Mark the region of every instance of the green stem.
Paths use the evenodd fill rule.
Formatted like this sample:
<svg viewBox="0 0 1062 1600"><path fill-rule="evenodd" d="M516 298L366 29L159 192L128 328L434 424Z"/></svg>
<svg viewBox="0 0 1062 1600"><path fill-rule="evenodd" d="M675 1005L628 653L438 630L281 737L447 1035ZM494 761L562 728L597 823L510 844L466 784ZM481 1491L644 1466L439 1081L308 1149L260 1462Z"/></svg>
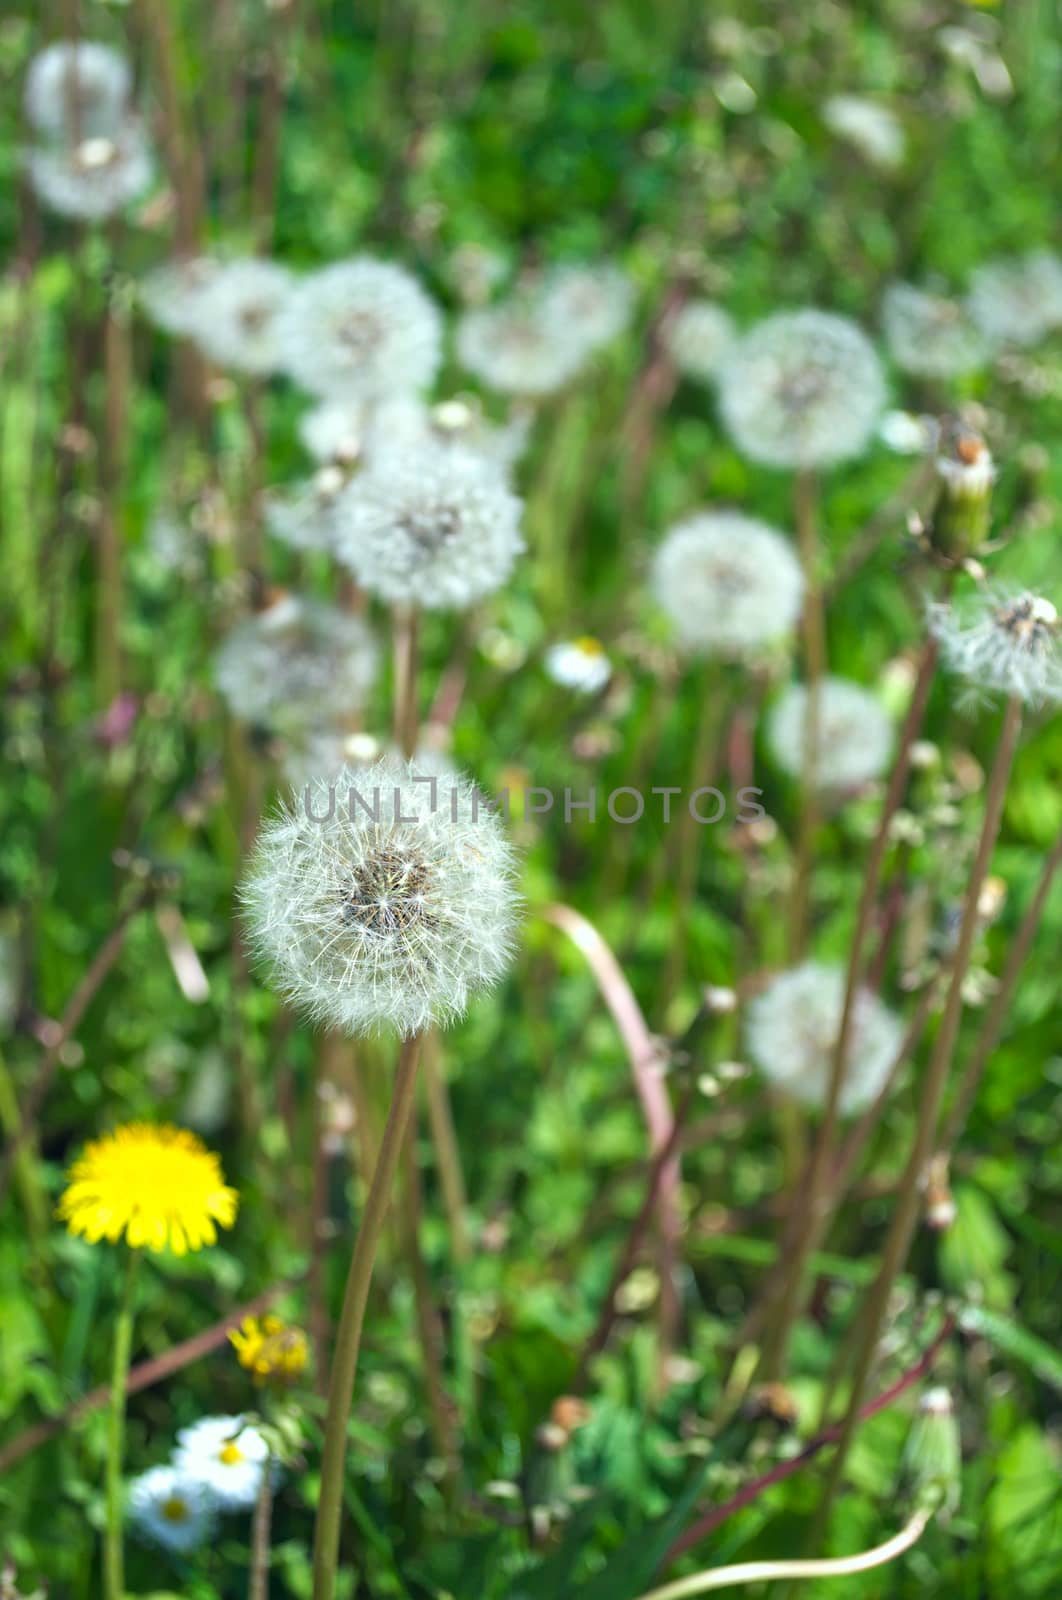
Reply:
<svg viewBox="0 0 1062 1600"><path fill-rule="evenodd" d="M799 553L805 581L802 626L807 698L804 722L804 747L802 769L802 798L789 920L790 958L794 964L802 958L806 945L815 837L820 817L818 769L821 687L827 668L825 623L819 567L816 482L813 473L805 469L797 473L794 485L794 512Z"/></svg>
<svg viewBox="0 0 1062 1600"><path fill-rule="evenodd" d="M402 1042L393 1094L377 1160L351 1262L336 1341L329 1390L320 1493L315 1530L313 1562L313 1600L333 1600L338 1560L347 1436L363 1326L375 1260L405 1134L413 1108L420 1040L417 1035Z"/></svg>
<svg viewBox="0 0 1062 1600"><path fill-rule="evenodd" d="M263 1465L263 1472L254 1509L251 1546L251 1560L248 1591L248 1600L268 1600L270 1559L270 1544L273 1492L272 1486L273 1460L268 1455Z"/></svg>
<svg viewBox="0 0 1062 1600"><path fill-rule="evenodd" d="M104 1587L105 1600L124 1600L123 1510L123 1456L125 1425L126 1393L131 1354L135 1287L140 1254L131 1248L127 1253L124 1268L124 1279L114 1332L105 1478Z"/></svg>

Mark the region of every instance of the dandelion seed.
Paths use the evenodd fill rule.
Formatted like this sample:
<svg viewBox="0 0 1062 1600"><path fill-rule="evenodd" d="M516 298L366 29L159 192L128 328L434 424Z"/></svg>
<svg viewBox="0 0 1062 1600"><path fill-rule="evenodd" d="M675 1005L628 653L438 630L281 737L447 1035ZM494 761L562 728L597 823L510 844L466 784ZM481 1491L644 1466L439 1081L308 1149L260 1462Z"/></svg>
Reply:
<svg viewBox="0 0 1062 1600"><path fill-rule="evenodd" d="M823 120L830 131L854 148L870 163L883 169L894 169L900 165L905 155L906 139L902 124L887 106L864 97L840 93L829 98L823 106Z"/></svg>
<svg viewBox="0 0 1062 1600"><path fill-rule="evenodd" d="M298 1381L306 1369L309 1358L308 1338L301 1329L290 1325L274 1314L268 1314L261 1318L251 1316L245 1317L238 1330L230 1332L229 1339L235 1350L240 1366L252 1374L257 1384L286 1387Z"/></svg>
<svg viewBox="0 0 1062 1600"><path fill-rule="evenodd" d="M746 1010L746 1041L750 1056L769 1081L801 1103L819 1109L825 1104L844 1000L846 974L842 968L810 961L777 976ZM849 1027L839 1105L842 1115L855 1113L870 1103L883 1087L901 1046L903 1029L897 1016L865 987L856 991Z"/></svg>
<svg viewBox="0 0 1062 1600"><path fill-rule="evenodd" d="M29 148L21 154L28 177L42 203L57 214L87 221L100 221L122 210L146 190L155 174L151 148L139 123L130 118L110 135L93 136L74 146Z"/></svg>
<svg viewBox="0 0 1062 1600"><path fill-rule="evenodd" d="M216 1505L214 1497L205 1485L195 1481L170 1465L159 1465L133 1479L129 1487L128 1508L130 1519L140 1537L163 1548L182 1554L188 1554L202 1547L214 1534L216 1523Z"/></svg>
<svg viewBox="0 0 1062 1600"><path fill-rule="evenodd" d="M940 643L943 660L950 669L967 680L975 690L1000 692L1035 707L1062 703L1062 628L1056 608L1049 600L1029 592L990 588L949 604L935 604L930 607L930 629Z"/></svg>
<svg viewBox="0 0 1062 1600"><path fill-rule="evenodd" d="M818 686L818 733L814 764L816 782L819 788L844 790L857 788L881 776L888 764L893 744L893 728L879 701L859 685L841 678L825 677ZM807 689L795 683L784 690L767 717L767 741L776 762L786 772L799 778L804 772L807 714Z"/></svg>
<svg viewBox="0 0 1062 1600"><path fill-rule="evenodd" d="M986 337L995 343L1028 347L1037 343L1062 323L1062 259L1046 249L988 262L972 273L968 305L972 319Z"/></svg>
<svg viewBox="0 0 1062 1600"><path fill-rule="evenodd" d="M772 315L738 340L720 369L720 414L738 449L752 460L780 467L823 467L859 455L867 447L884 405L885 389L880 363L870 343L854 322L829 313L807 309Z"/></svg>
<svg viewBox="0 0 1062 1600"><path fill-rule="evenodd" d="M737 331L733 320L723 308L707 300L695 300L685 304L667 324L664 334L666 346L677 368L691 378L704 382L714 380L735 342Z"/></svg>
<svg viewBox="0 0 1062 1600"><path fill-rule="evenodd" d="M585 364L589 351L577 327L558 328L554 320L545 316L540 303L529 297L521 297L498 305L466 312L460 319L457 332L457 355L462 365L497 392L536 398L562 389Z"/></svg>
<svg viewBox="0 0 1062 1600"><path fill-rule="evenodd" d="M630 323L634 309L634 287L626 273L612 263L555 266L547 273L538 290L541 313L545 321L554 323L558 329L577 329L579 338L587 350L595 350L612 342Z"/></svg>
<svg viewBox="0 0 1062 1600"><path fill-rule="evenodd" d="M168 1248L180 1256L216 1242L217 1226L232 1228L238 1204L237 1191L224 1183L219 1160L193 1133L170 1126L135 1122L121 1126L115 1132L87 1145L72 1167L57 1212L71 1233L96 1244L104 1239L114 1244L124 1237L131 1248L160 1252Z"/></svg>
<svg viewBox="0 0 1062 1600"><path fill-rule="evenodd" d="M417 452L384 455L353 481L343 497L335 552L365 589L389 601L433 609L463 609L498 589L506 581L524 544L520 530L522 503L507 487L495 468L466 450L425 447Z"/></svg>
<svg viewBox="0 0 1062 1600"><path fill-rule="evenodd" d="M215 682L234 715L252 724L283 728L348 715L361 705L375 677L378 655L373 634L361 619L320 602L286 595L266 610L238 625L222 644L215 661Z"/></svg>
<svg viewBox="0 0 1062 1600"><path fill-rule="evenodd" d="M254 1505L270 1456L269 1447L261 1432L241 1416L231 1416L208 1416L179 1431L173 1459L174 1470L187 1480L201 1487L221 1509L236 1510Z"/></svg>
<svg viewBox="0 0 1062 1600"><path fill-rule="evenodd" d="M409 763L388 758L367 769L346 768L331 781L320 779L262 829L243 895L251 936L258 953L271 963L281 992L321 1022L357 1035L393 1026L403 1037L457 1018L477 992L498 982L509 962L515 917L514 860L500 822L464 779L455 777L435 788Z"/></svg>
<svg viewBox="0 0 1062 1600"><path fill-rule="evenodd" d="M33 58L27 74L24 95L26 119L37 133L69 144L75 140L113 136L126 116L132 87L130 68L124 57L109 47L90 40L55 42Z"/></svg>
<svg viewBox="0 0 1062 1600"><path fill-rule="evenodd" d="M441 360L442 320L438 309L414 277L398 265L359 256L310 273L297 285L277 318L274 332L283 369L310 394L351 402L425 390L433 383Z"/></svg>
<svg viewBox="0 0 1062 1600"><path fill-rule="evenodd" d="M799 616L805 585L799 562L785 536L763 523L737 512L700 513L674 526L655 555L652 584L658 602L671 621L681 645L688 651L733 658L748 657L775 643L787 633Z"/></svg>
<svg viewBox="0 0 1062 1600"><path fill-rule="evenodd" d="M277 318L294 290L295 278L286 268L272 262L251 258L220 263L208 276L196 300L196 310L190 329L204 353L216 364L240 372L262 375L278 370L280 361L276 330Z"/></svg>
<svg viewBox="0 0 1062 1600"><path fill-rule="evenodd" d="M584 636L555 644L546 652L545 665L549 676L560 685L584 694L595 694L605 687L611 677L612 667L604 648L597 639L589 636Z"/></svg>
<svg viewBox="0 0 1062 1600"><path fill-rule="evenodd" d="M902 370L916 375L943 378L956 377L981 369L987 358L987 348L981 335L970 319L966 309L960 302L902 283L895 283L886 292L883 305L883 325L887 344L894 361Z"/></svg>

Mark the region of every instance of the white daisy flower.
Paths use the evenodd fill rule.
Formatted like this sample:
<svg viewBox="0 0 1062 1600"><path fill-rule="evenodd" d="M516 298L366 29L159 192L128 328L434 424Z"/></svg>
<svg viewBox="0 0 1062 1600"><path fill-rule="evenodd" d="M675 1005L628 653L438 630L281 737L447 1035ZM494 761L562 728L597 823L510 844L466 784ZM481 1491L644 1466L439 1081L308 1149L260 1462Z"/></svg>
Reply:
<svg viewBox="0 0 1062 1600"><path fill-rule="evenodd" d="M1062 323L1062 259L1048 251L1042 250L986 263L972 272L968 306L970 315L985 336L995 343L1022 346L1033 346Z"/></svg>
<svg viewBox="0 0 1062 1600"><path fill-rule="evenodd" d="M412 275L397 265L367 257L356 257L310 273L299 282L276 320L275 335L283 369L308 393L351 402L425 390L433 383L441 361L442 321L439 309Z"/></svg>
<svg viewBox="0 0 1062 1600"><path fill-rule="evenodd" d="M753 1061L770 1081L800 1103L817 1108L824 1106L841 1019L847 975L842 968L809 961L776 977L749 1005L746 1014L746 1044ZM839 1108L844 1116L867 1106L880 1092L897 1057L904 1031L899 1019L869 989L858 989L850 1022Z"/></svg>
<svg viewBox="0 0 1062 1600"><path fill-rule="evenodd" d="M582 636L573 640L556 643L546 651L545 663L548 674L556 683L581 693L596 694L609 682L612 670L611 663L601 643L591 636Z"/></svg>
<svg viewBox="0 0 1062 1600"><path fill-rule="evenodd" d="M895 283L886 292L883 305L883 324L887 345L896 364L905 371L916 375L943 378L961 376L984 366L988 348L960 302L919 289L907 283Z"/></svg>
<svg viewBox="0 0 1062 1600"><path fill-rule="evenodd" d="M159 1465L131 1480L128 1496L128 1516L139 1537L171 1551L186 1555L198 1549L213 1536L216 1524L216 1502L212 1491L205 1485L171 1465Z"/></svg>
<svg viewBox="0 0 1062 1600"><path fill-rule="evenodd" d="M818 788L844 790L857 788L881 776L887 767L893 748L893 726L876 697L855 683L833 676L820 680L818 698L818 735L814 771ZM776 762L786 772L798 778L804 773L806 720L808 708L807 690L803 684L792 684L783 691L767 717L767 741Z"/></svg>
<svg viewBox="0 0 1062 1600"><path fill-rule="evenodd" d="M269 1456L269 1447L260 1431L237 1416L208 1416L179 1431L173 1459L173 1469L184 1478L202 1487L221 1509L233 1510L251 1507L255 1503Z"/></svg>
<svg viewBox="0 0 1062 1600"><path fill-rule="evenodd" d="M542 314L545 320L554 322L559 330L575 331L585 348L595 350L610 343L629 325L634 311L634 286L626 273L612 263L555 266L547 272L538 290Z"/></svg>
<svg viewBox="0 0 1062 1600"><path fill-rule="evenodd" d="M233 714L248 723L280 728L348 716L362 705L375 676L378 656L375 640L366 623L359 617L317 601L286 595L262 612L237 625L222 643L215 660L215 682Z"/></svg>
<svg viewBox="0 0 1062 1600"><path fill-rule="evenodd" d="M723 308L709 301L699 299L688 302L669 320L664 333L666 346L677 368L691 378L705 382L714 380L738 334L733 320Z"/></svg>
<svg viewBox="0 0 1062 1600"><path fill-rule="evenodd" d="M786 538L768 525L736 511L699 513L681 522L669 532L655 556L652 575L655 598L672 623L681 645L688 651L731 658L752 656L785 636L799 616L805 585L799 562Z"/></svg>
<svg viewBox="0 0 1062 1600"><path fill-rule="evenodd" d="M878 428L878 437L893 452L905 455L927 454L935 445L939 433L935 418L899 410L890 410L884 413Z"/></svg>
<svg viewBox="0 0 1062 1600"><path fill-rule="evenodd" d="M225 261L210 276L198 298L192 331L203 352L217 365L241 372L263 375L279 369L279 353L276 335L276 319L293 291L295 279L289 270L275 263L255 258Z"/></svg>
<svg viewBox="0 0 1062 1600"><path fill-rule="evenodd" d="M92 40L58 41L34 56L27 73L24 95L25 114L28 121L38 134L63 142L113 136L126 116L132 87L131 71L125 58L112 48Z"/></svg>
<svg viewBox="0 0 1062 1600"><path fill-rule="evenodd" d="M500 821L464 779L418 773L417 765L388 758L367 769L347 768L333 779L320 778L261 830L243 896L253 943L274 968L274 979L285 995L320 1021L358 1035L393 1026L403 1037L459 1017L475 993L498 982L510 960L516 908L513 856Z"/></svg>
<svg viewBox="0 0 1062 1600"><path fill-rule="evenodd" d="M463 609L496 590L506 581L524 545L520 529L522 502L512 494L496 469L465 449L425 447L417 451L384 454L351 482L338 507L337 555L364 588L386 600L433 609Z"/></svg>
<svg viewBox="0 0 1062 1600"><path fill-rule="evenodd" d="M1045 598L1026 591L1009 592L998 587L974 593L962 601L930 606L930 628L940 642L943 661L953 671L967 679L973 688L1013 696L1034 707L1062 704L1062 626L1055 606Z"/></svg>
<svg viewBox="0 0 1062 1600"><path fill-rule="evenodd" d="M848 319L813 309L773 314L738 340L723 364L718 384L721 415L738 449L752 460L783 468L826 466L861 454L870 442L885 402L885 383L876 353L860 329Z"/></svg>
<svg viewBox="0 0 1062 1600"><path fill-rule="evenodd" d="M29 148L22 152L23 163L31 183L42 204L57 214L87 221L98 221L118 213L145 192L154 177L154 163L151 149L140 123L130 118L110 135L93 136L74 147L62 146Z"/></svg>
<svg viewBox="0 0 1062 1600"><path fill-rule="evenodd" d="M906 139L902 124L887 106L862 96L841 94L828 98L823 107L823 120L830 131L856 149L870 163L884 169L891 169L900 165L905 155Z"/></svg>
<svg viewBox="0 0 1062 1600"><path fill-rule="evenodd" d="M590 350L577 328L559 329L554 319L545 316L540 303L533 298L523 297L465 313L459 320L457 332L457 356L464 367L499 393L538 398L563 388L585 364Z"/></svg>

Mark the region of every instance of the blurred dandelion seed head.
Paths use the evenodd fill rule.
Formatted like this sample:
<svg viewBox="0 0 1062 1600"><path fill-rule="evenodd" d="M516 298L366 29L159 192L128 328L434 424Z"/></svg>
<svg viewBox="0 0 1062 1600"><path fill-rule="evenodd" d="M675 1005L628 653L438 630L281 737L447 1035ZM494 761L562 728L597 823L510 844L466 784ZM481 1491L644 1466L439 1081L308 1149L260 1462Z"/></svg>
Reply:
<svg viewBox="0 0 1062 1600"><path fill-rule="evenodd" d="M498 393L536 398L561 390L583 366L589 351L577 326L558 325L535 299L522 296L490 307L468 311L460 318L457 329L457 357L464 367Z"/></svg>
<svg viewBox="0 0 1062 1600"><path fill-rule="evenodd" d="M180 1554L190 1553L205 1544L214 1533L216 1522L216 1501L209 1488L170 1465L161 1465L150 1469L132 1480L129 1486L128 1513L135 1532L144 1540Z"/></svg>
<svg viewBox="0 0 1062 1600"><path fill-rule="evenodd" d="M737 448L751 460L788 468L827 466L861 454L871 439L885 402L885 385L878 357L862 331L846 318L812 309L774 314L736 341L721 368L719 397L722 418Z"/></svg>
<svg viewBox="0 0 1062 1600"><path fill-rule="evenodd" d="M497 590L507 580L524 545L520 526L523 504L507 487L497 468L465 449L437 446L383 456L353 481L340 503L336 554L364 588L390 602L416 605L430 610L463 609Z"/></svg>
<svg viewBox="0 0 1062 1600"><path fill-rule="evenodd" d="M979 370L987 359L987 345L961 302L902 283L889 286L884 297L882 315L885 338L892 358L903 371L919 376L946 378L960 376Z"/></svg>
<svg viewBox="0 0 1062 1600"><path fill-rule="evenodd" d="M608 344L624 331L632 319L635 301L634 286L625 272L611 262L555 266L546 273L538 290L543 320L561 329L567 327L578 331L578 336L586 350L595 350Z"/></svg>
<svg viewBox="0 0 1062 1600"><path fill-rule="evenodd" d="M193 1133L168 1125L130 1123L87 1145L71 1168L56 1212L71 1233L98 1244L102 1239L114 1244L124 1237L131 1249L147 1248L156 1254L168 1248L180 1256L216 1242L218 1226L230 1229L235 1221L238 1202L237 1191L224 1183L219 1160Z"/></svg>
<svg viewBox="0 0 1062 1600"><path fill-rule="evenodd" d="M316 600L286 595L264 611L235 626L222 644L215 659L215 680L219 691L234 715L248 723L280 728L349 715L361 705L375 677L378 654L373 634L363 619Z"/></svg>
<svg viewBox="0 0 1062 1600"><path fill-rule="evenodd" d="M881 776L886 769L893 747L893 726L877 698L859 685L844 679L826 676L819 684L818 709L818 732L815 755L815 778L819 789L852 790ZM780 768L796 778L804 773L808 698L805 686L793 683L783 691L767 717L767 740L772 754Z"/></svg>
<svg viewBox="0 0 1062 1600"><path fill-rule="evenodd" d="M784 536L766 524L738 512L700 513L677 524L668 534L655 555L652 578L655 597L672 624L683 648L690 652L734 658L755 655L785 636L799 615L805 584L798 560Z"/></svg>
<svg viewBox="0 0 1062 1600"><path fill-rule="evenodd" d="M266 525L273 536L294 548L331 551L335 544L337 532L337 510L342 492L350 481L350 472L336 461L322 468L310 479L287 490L271 490L264 496L263 509Z"/></svg>
<svg viewBox="0 0 1062 1600"><path fill-rule="evenodd" d="M145 312L152 322L165 332L182 337L193 335L201 320L200 308L215 279L223 270L221 263L212 257L201 256L167 263L150 271L139 282L139 298Z"/></svg>
<svg viewBox="0 0 1062 1600"><path fill-rule="evenodd" d="M973 690L1002 693L1037 708L1062 703L1062 629L1054 603L1027 591L1012 592L989 587L961 601L931 605L929 615L931 632L939 640L945 665L969 682Z"/></svg>
<svg viewBox="0 0 1062 1600"><path fill-rule="evenodd" d="M820 1108L825 1101L843 1005L846 975L842 968L809 961L776 977L746 1008L746 1041L750 1056L768 1080L800 1103ZM857 991L851 1018L839 1104L842 1114L855 1113L867 1105L880 1091L895 1060L903 1036L900 1020L866 988Z"/></svg>
<svg viewBox="0 0 1062 1600"><path fill-rule="evenodd" d="M666 325L664 339L667 350L679 371L694 379L705 382L714 380L738 336L733 319L723 308L707 300L694 300L682 306Z"/></svg>
<svg viewBox="0 0 1062 1600"><path fill-rule="evenodd" d="M114 215L143 194L154 177L154 160L149 142L139 122L131 118L107 135L94 136L74 146L31 147L21 153L27 175L42 205L60 215L87 221L98 221Z"/></svg>
<svg viewBox="0 0 1062 1600"><path fill-rule="evenodd" d="M970 315L985 337L994 343L1028 347L1040 342L1049 332L1062 324L1062 259L1050 251L1042 250L987 262L972 272L968 304Z"/></svg>
<svg viewBox="0 0 1062 1600"><path fill-rule="evenodd" d="M204 354L216 365L261 376L279 369L280 353L276 333L277 317L293 291L295 279L287 269L270 261L251 258L228 260L209 273L197 298L190 329Z"/></svg>
<svg viewBox="0 0 1062 1600"><path fill-rule="evenodd" d="M366 769L345 768L330 780L321 778L263 828L243 894L252 939L260 955L272 964L278 988L322 1022L359 1035L391 1026L404 1036L459 1017L475 993L496 983L509 963L516 912L513 853L499 821L475 795L471 783L457 774L428 784L418 765L388 758Z"/></svg>
<svg viewBox="0 0 1062 1600"><path fill-rule="evenodd" d="M31 62L25 82L24 105L27 121L39 135L69 144L74 140L113 135L125 118L133 83L128 62L116 50L92 40L59 41L42 50Z"/></svg>

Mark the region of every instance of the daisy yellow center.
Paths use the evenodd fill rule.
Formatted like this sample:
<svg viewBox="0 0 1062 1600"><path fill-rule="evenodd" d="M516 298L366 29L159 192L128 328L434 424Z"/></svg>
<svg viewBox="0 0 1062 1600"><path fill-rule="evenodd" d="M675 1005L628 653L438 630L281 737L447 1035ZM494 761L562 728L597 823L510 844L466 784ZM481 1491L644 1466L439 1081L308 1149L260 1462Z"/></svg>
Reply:
<svg viewBox="0 0 1062 1600"><path fill-rule="evenodd" d="M598 658L604 654L604 649L599 640L591 636L581 636L575 642L575 646L583 655Z"/></svg>
<svg viewBox="0 0 1062 1600"><path fill-rule="evenodd" d="M69 1183L61 1198L57 1212L72 1232L92 1242L126 1240L131 1247L161 1251L169 1246L178 1256L216 1242L218 1225L229 1228L235 1220L238 1198L235 1190L225 1185L218 1157L208 1150L194 1134L173 1127L136 1123L119 1128L111 1135L89 1144L71 1170Z"/></svg>
<svg viewBox="0 0 1062 1600"><path fill-rule="evenodd" d="M244 1454L235 1442L230 1441L223 1446L219 1453L219 1459L224 1465L229 1466L237 1464L245 1459Z"/></svg>
<svg viewBox="0 0 1062 1600"><path fill-rule="evenodd" d="M166 1522L179 1523L187 1520L189 1513L188 1505L183 1499L177 1496L171 1496L164 1501L161 1506L161 1515Z"/></svg>

